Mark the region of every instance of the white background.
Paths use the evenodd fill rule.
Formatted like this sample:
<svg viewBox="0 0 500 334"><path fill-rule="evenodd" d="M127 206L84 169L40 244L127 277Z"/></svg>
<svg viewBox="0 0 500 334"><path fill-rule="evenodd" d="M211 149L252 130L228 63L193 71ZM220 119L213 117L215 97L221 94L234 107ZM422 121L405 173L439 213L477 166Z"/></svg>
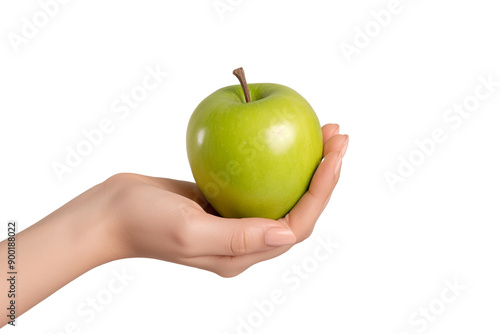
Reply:
<svg viewBox="0 0 500 334"><path fill-rule="evenodd" d="M193 181L185 149L185 130L191 113L202 99L220 87L238 83L231 70L243 65L249 82L273 82L293 87L311 103L322 123L340 123L342 133L350 134L350 148L344 160L341 179L311 238L278 258L256 265L236 278L224 279L208 272L148 259L126 260L104 265L78 278L18 319L18 328L1 329L6 333L64 333L67 325L75 322L82 333L405 333L492 333L500 331L499 211L500 163L498 158L500 86L457 126L442 119L448 109L474 95L480 76L500 81L499 4L490 0L458 1L400 0L400 12L363 47L348 61L341 49L342 42L354 45L357 28L376 27L370 12L386 9L390 1L298 1L232 0L232 10L219 16L211 1L69 1L16 52L8 36L22 33L23 16L30 20L42 9L36 0L1 2L0 7L0 219L4 238L8 219L17 219L23 230L77 195L115 173L124 171ZM81 131L95 128L104 117L113 119L116 128L60 182L50 166L55 161L64 162L66 146L75 147L84 137ZM112 102L141 83L148 66L170 72L165 81L122 121L111 109ZM414 141L428 139L435 128L442 128L447 137L393 192L384 177L387 172L397 173L400 156L407 159L418 149ZM114 271L125 271L134 278L89 322L75 310L90 297L103 296ZM262 302L277 288L286 296L270 315L258 316L254 302ZM315 267L314 249L329 237L340 243L339 249ZM291 267L304 265L310 272L298 289L284 279ZM439 301L447 279L466 287L450 304ZM423 321L415 313L431 306L438 315ZM250 321L258 326L238 330L241 319ZM409 318L420 319L418 326Z"/></svg>

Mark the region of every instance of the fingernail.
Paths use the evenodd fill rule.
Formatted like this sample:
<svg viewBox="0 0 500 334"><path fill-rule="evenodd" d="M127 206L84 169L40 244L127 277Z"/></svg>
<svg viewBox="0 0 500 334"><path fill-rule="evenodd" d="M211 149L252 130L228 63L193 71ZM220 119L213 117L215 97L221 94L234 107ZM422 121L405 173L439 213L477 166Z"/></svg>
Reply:
<svg viewBox="0 0 500 334"><path fill-rule="evenodd" d="M349 141L349 137L348 135L344 135L346 138L343 144L343 146L341 150L341 155L343 158L345 154L348 146Z"/></svg>
<svg viewBox="0 0 500 334"><path fill-rule="evenodd" d="M271 228L266 232L265 237L265 243L269 246L274 246L272 247L278 246L291 245L296 243L296 238L292 231L284 228Z"/></svg>
<svg viewBox="0 0 500 334"><path fill-rule="evenodd" d="M336 176L339 174L342 162L342 152L339 152L339 157L338 155L336 163L335 167L335 171L334 172Z"/></svg>
<svg viewBox="0 0 500 334"><path fill-rule="evenodd" d="M338 135L339 133L339 125L336 125L336 130L334 131L334 135Z"/></svg>

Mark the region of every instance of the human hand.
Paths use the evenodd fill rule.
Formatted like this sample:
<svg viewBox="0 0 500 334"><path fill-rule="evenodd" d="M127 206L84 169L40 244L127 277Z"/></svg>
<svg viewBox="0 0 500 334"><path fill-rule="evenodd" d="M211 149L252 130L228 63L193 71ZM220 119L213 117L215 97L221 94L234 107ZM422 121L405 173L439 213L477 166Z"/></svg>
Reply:
<svg viewBox="0 0 500 334"><path fill-rule="evenodd" d="M338 180L343 156L347 148L348 136L338 134L339 126L334 124L328 124L323 127L324 158L315 173L308 190L292 210L283 218L275 220L260 218L250 218L236 219L219 217L203 196L195 183L133 174L118 174L107 180L104 184L110 200L109 210L114 218L112 222L114 234L118 248L122 250L122 257L145 257L159 259L208 270L225 277L235 276L254 264L274 257L283 253L296 243L304 240L310 235L318 218L328 202Z"/></svg>
<svg viewBox="0 0 500 334"><path fill-rule="evenodd" d="M24 292L15 300L19 302L16 312L18 316L72 280L95 267L114 260L132 257L144 257L160 259L212 271L224 277L236 276L254 264L282 254L295 244L305 239L310 235L319 216L325 207L338 180L342 158L347 148L348 136L338 135L338 125L328 124L323 127L324 157L314 175L308 190L290 212L283 218L276 220L257 218L231 219L219 217L204 198L195 183L131 174L118 174L84 192L44 218L16 235L16 242L23 246L23 260L16 264L16 270L23 273L23 279L19 280L18 290ZM0 253L7 257L9 244L8 238L0 243ZM0 300L0 306L7 308L10 303L6 293ZM8 280L1 280L0 289L7 291ZM0 323L0 327L4 326L9 318L4 317ZM51 263L51 270L47 270L47 263ZM4 271L9 271L5 262Z"/></svg>
<svg viewBox="0 0 500 334"><path fill-rule="evenodd" d="M324 209L339 178L342 159L346 151L348 143L348 136L338 134L339 128L337 124L327 124L322 128L324 148L323 153L324 158L313 176L309 189L291 211L283 218L276 220L260 218L247 218L237 219L220 217L206 201L195 183L133 174L118 174L105 181L102 188L109 200L106 211L113 217L110 221L111 234L114 240L111 244L121 257L143 257L159 259L212 271L224 277L231 277L239 274L254 264L277 256L285 252L296 243L304 240L311 234L317 220Z"/></svg>

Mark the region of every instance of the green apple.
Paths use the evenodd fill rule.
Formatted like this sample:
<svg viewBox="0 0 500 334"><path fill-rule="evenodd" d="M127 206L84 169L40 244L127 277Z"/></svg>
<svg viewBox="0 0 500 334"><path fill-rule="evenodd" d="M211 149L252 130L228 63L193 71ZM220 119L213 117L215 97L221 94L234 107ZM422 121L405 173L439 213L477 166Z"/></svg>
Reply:
<svg viewBox="0 0 500 334"><path fill-rule="evenodd" d="M277 219L286 215L307 190L312 177L322 158L322 133L320 124L314 110L304 98L292 89L281 85L267 83L247 85L242 68L234 71L241 84L222 88L210 95L200 103L191 116L187 131L187 148L188 158L195 181L206 199L221 216L234 218L259 217Z"/></svg>

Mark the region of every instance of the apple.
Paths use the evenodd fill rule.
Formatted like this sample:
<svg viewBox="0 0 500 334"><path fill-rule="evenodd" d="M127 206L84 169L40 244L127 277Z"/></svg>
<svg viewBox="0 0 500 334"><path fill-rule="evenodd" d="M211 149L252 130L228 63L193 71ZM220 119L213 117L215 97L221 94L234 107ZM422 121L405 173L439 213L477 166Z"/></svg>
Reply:
<svg viewBox="0 0 500 334"><path fill-rule="evenodd" d="M320 123L314 111L308 102L294 90L285 86L269 83L247 84L242 67L232 72L238 77L241 85L229 86L218 90L203 100L194 111L189 121L186 138L188 158L195 181L206 199L221 216L234 218L257 217L276 219L283 217L289 212L307 190L312 177L322 158L323 143Z"/></svg>

